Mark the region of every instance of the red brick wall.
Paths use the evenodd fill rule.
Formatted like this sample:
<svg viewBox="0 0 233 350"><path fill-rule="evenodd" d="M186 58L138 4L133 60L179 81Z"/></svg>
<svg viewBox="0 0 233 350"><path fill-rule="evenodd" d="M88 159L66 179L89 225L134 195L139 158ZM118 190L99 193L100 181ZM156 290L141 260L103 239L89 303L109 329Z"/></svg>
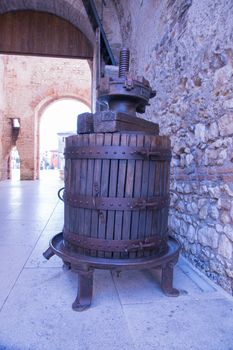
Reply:
<svg viewBox="0 0 233 350"><path fill-rule="evenodd" d="M48 104L60 98L69 97L75 98L86 104L90 107L91 103L91 72L88 62L84 60L65 59L16 56L0 56L0 67L3 67L2 72L4 76L4 85L0 86L0 93L2 90L4 98L2 102L2 114L0 111L0 117L2 120L0 131L1 140L0 147L0 180L6 179L7 175L7 161L13 142L11 135L11 122L9 118L19 117L21 126L19 136L16 143L19 153L21 161L21 179L25 180L29 180L38 178L38 157L39 148L38 141L39 123L41 115Z"/></svg>

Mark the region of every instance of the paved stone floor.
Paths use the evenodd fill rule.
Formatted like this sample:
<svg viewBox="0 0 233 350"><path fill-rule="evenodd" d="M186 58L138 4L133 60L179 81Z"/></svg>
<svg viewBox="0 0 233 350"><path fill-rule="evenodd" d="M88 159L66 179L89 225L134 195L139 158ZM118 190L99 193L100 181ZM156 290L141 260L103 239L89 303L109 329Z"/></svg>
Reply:
<svg viewBox="0 0 233 350"><path fill-rule="evenodd" d="M31 182L8 181L0 182L0 350L122 350L184 350L188 349L203 350L233 350L233 298L209 281L195 270L182 257L175 270L175 286L185 291L177 298L169 298L163 295L159 287L159 271L140 271L123 272L119 278L108 271L95 271L93 304L92 308L82 313L72 312L71 305L76 295L77 279L74 273L63 269L61 260L55 256L47 262L41 254L47 248L50 237L61 231L63 222L63 204L57 200L56 190L63 184L54 174L39 181Z"/></svg>

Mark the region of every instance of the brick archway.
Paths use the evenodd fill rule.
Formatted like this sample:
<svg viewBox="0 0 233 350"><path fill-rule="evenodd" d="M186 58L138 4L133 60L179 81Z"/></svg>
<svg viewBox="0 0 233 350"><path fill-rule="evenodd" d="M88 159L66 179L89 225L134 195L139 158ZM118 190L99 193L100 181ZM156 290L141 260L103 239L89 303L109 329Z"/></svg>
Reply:
<svg viewBox="0 0 233 350"><path fill-rule="evenodd" d="M74 98L90 107L91 103L91 70L88 62L84 60L72 60L57 58L46 58L15 56L8 56L5 69L7 78L5 82L5 123L4 127L9 135L4 142L4 154L6 157L6 150L10 151L12 144L10 118L16 117L20 119L20 130L16 145L21 157L21 180L33 180L38 178L38 146L39 120L40 116L48 104L56 100L64 98ZM7 173L7 166L5 157L0 160L3 171L3 179L6 179Z"/></svg>
<svg viewBox="0 0 233 350"><path fill-rule="evenodd" d="M90 110L91 108L91 103L85 98L79 94L75 94L69 93L71 94L59 94L52 96L47 96L39 102L35 109L35 116L34 114L35 122L35 133L36 151L36 155L34 161L34 166L35 172L34 177L35 179L39 179L40 167L40 124L41 118L47 108L47 107L56 102L67 99L74 100L81 102L86 105Z"/></svg>

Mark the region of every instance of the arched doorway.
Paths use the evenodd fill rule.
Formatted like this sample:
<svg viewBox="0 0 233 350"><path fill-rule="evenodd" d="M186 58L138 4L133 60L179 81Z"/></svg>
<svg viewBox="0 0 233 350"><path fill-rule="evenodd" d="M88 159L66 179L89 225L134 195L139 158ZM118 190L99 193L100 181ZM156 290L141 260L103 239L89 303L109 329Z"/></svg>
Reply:
<svg viewBox="0 0 233 350"><path fill-rule="evenodd" d="M54 57L87 59L91 73L91 80L89 96L82 99L90 104L92 98L92 106L95 106L96 88L96 78L100 75L99 41L86 13L82 0L31 1L19 0L9 0L5 1L0 1L0 53L41 56ZM21 115L18 110L16 116L22 119L21 133L18 140L18 146L20 151L22 163L22 169L27 167L27 171L22 172L22 179L35 179L39 176L35 172L35 166L38 162L38 159L32 164L30 156L27 151L30 147L30 143L33 138L33 157L36 158L38 151L38 136L37 111L33 110L26 117L31 119L27 125L34 133L33 137L24 137L25 124L23 119L24 117L24 110ZM118 51L121 41L121 36L119 23L115 8L114 1L111 0L106 3L105 16L101 19L105 29L109 28L110 22L114 29L108 36L112 47ZM5 145L9 138L3 141L1 126L0 127L0 179L4 180L7 169L3 157ZM41 84L38 89L38 95L33 102L29 103L31 108L36 108L45 97L45 92L41 91ZM3 95L3 88L1 84L2 77L5 73L5 66L0 57L0 96ZM6 119L5 115L9 114L11 118L15 116L12 110L4 112L4 108L0 106L0 123ZM47 89L51 96L64 94L64 91L56 93L55 88ZM78 95L76 87L76 92L65 89L67 95L73 94ZM6 126L5 129L10 135L10 126L5 122ZM12 73L11 79L18 75ZM10 86L15 86L13 80ZM26 76L24 73L23 80Z"/></svg>
<svg viewBox="0 0 233 350"><path fill-rule="evenodd" d="M71 98L63 98L54 101L47 105L40 117L39 135L40 155L38 168L40 168L40 178L46 176L56 176L57 174L56 170L58 170L58 175L63 179L64 159L64 155L63 155L65 143L65 138L70 135L76 134L77 128L77 115L84 112L90 112L90 108L85 104L77 99Z"/></svg>
<svg viewBox="0 0 233 350"><path fill-rule="evenodd" d="M7 164L7 179L10 180L16 181L20 180L20 158L18 150L16 146L13 146L8 157Z"/></svg>
<svg viewBox="0 0 233 350"><path fill-rule="evenodd" d="M46 99L55 99L63 95L74 95L91 105L91 74L95 37L94 33L84 13L80 13L80 7L65 0L53 7L51 3L39 1L31 5L20 0L16 2L9 0L4 5L0 2L0 54L14 54L24 55L43 56L39 59L63 59L86 62L89 68L90 74L89 92L79 87L84 78L80 72L79 62L72 73L73 81L67 76L62 89L61 84L47 85L43 89L43 84L39 83L36 89L39 92L26 102L27 95L32 93L33 89L28 88L26 92L14 97L12 93L7 96L3 92L9 84L8 91L13 90L15 93L15 80L22 77L22 81L26 81L28 75L25 71L26 63L16 72L15 66L9 70L11 75L4 84L0 85L0 94L4 99L4 109L0 110L0 123L4 124L4 128L0 127L0 179L7 179L8 166L4 155L6 147L12 146L9 137L3 138L6 134L11 135L11 126L8 119L16 116L21 119L20 133L16 143L21 155L22 165L21 180L32 180L38 178L37 170L38 156L38 107ZM6 67L11 59L0 57L0 81L6 74ZM31 81L35 82L38 75L34 74ZM43 81L48 82L46 73ZM76 82L74 85L74 77L76 77ZM8 105L7 99L11 100ZM30 57L35 59L39 57Z"/></svg>

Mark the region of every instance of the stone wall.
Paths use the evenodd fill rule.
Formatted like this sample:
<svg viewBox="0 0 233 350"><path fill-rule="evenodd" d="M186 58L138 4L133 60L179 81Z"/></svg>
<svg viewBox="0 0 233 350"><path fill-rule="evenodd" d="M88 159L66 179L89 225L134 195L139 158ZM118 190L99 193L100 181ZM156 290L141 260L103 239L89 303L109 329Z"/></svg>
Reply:
<svg viewBox="0 0 233 350"><path fill-rule="evenodd" d="M211 278L232 294L233 288L233 166L233 52L232 46L233 34L232 20L233 16L233 1L204 0L169 0L165 1L153 0L130 1L115 1L124 42L131 50L131 70L145 76L157 91L157 95L146 112L146 118L159 122L162 134L171 135L173 154L171 180L171 198L170 225L172 232L183 245L183 253Z"/></svg>
<svg viewBox="0 0 233 350"><path fill-rule="evenodd" d="M11 118L20 118L20 130L16 145L19 152L21 163L21 179L25 180L29 180L38 178L39 143L39 127L41 115L48 104L61 98L75 98L86 104L90 107L91 103L91 72L89 64L86 60L81 60L54 58L47 58L16 56L0 56L0 67L4 67L4 99L1 100L4 105L2 113L0 111L0 118L3 114L0 132L2 147L0 145L0 180L7 179L7 162L12 146L15 144L12 138L12 129Z"/></svg>

